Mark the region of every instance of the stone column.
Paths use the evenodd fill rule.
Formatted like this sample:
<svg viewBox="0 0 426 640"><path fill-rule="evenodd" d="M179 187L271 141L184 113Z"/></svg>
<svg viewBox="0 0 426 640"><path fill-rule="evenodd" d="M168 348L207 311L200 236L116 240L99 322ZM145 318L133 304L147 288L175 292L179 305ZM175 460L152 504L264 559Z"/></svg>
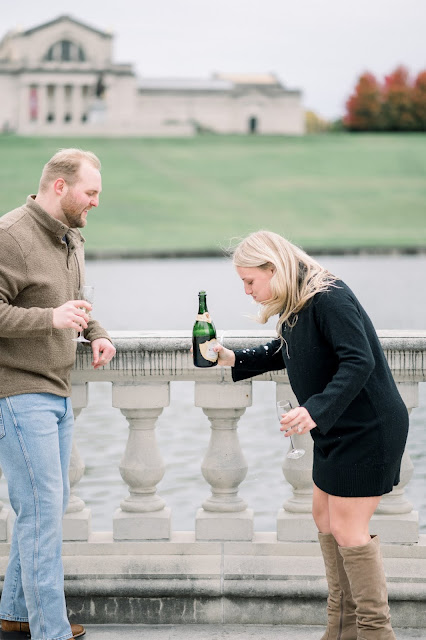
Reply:
<svg viewBox="0 0 426 640"><path fill-rule="evenodd" d="M418 543L419 531L419 521L418 512L413 510L413 506L408 501L405 496L404 490L412 477L414 468L407 450L402 457L400 481L393 491L383 497L371 521L370 532L380 536L381 541L395 543ZM418 382L397 382L398 389L410 414L412 409L418 406Z"/></svg>
<svg viewBox="0 0 426 640"><path fill-rule="evenodd" d="M79 83L74 86L73 97L73 128L77 128L80 129L82 125L82 121L81 120L83 112L82 87Z"/></svg>
<svg viewBox="0 0 426 640"><path fill-rule="evenodd" d="M91 531L91 510L87 508L84 501L75 494L75 487L84 475L85 465L75 442L74 437L69 470L70 490L70 497L68 505L63 521L63 541L88 541ZM88 383L83 384L74 384L72 387L72 395L71 397L75 421L83 409L88 405Z"/></svg>
<svg viewBox="0 0 426 640"><path fill-rule="evenodd" d="M305 455L298 459L290 459L285 456L291 447L290 440L283 435L283 453L284 457L282 466L284 477L293 489L293 496L284 503L283 508L279 509L277 517L277 539L281 541L317 541L317 529L312 516L312 486L313 442L309 432L308 434L292 436L295 447L305 449ZM289 399L294 407L299 405L288 383L277 383L276 388L276 401ZM277 421L277 430L279 426Z"/></svg>
<svg viewBox="0 0 426 640"><path fill-rule="evenodd" d="M246 407L251 405L251 383L237 384L222 383L218 384L195 382L195 405L201 407L211 422L211 436L208 448L201 468L204 477L211 486L211 496L205 500L201 508L197 511L195 531L197 540L251 540L253 536L253 509L247 509L247 505L238 494L238 487L247 474L247 464L240 445L237 433L238 422Z"/></svg>
<svg viewBox="0 0 426 640"><path fill-rule="evenodd" d="M125 452L120 464L120 474L129 487L129 496L122 501L113 518L113 535L115 540L150 540L169 539L171 530L171 509L165 506L165 502L156 492L156 485L162 480L165 470L165 466L156 442L155 433L156 422L164 407L169 405L169 382L145 383L134 385L113 384L112 396L114 407L118 407L129 422L129 436Z"/></svg>
<svg viewBox="0 0 426 640"><path fill-rule="evenodd" d="M39 101L38 122L36 126L46 128L48 96L47 95L47 85L43 84L39 84Z"/></svg>
<svg viewBox="0 0 426 640"><path fill-rule="evenodd" d="M46 86L46 111L45 124L51 128L53 126L58 122L58 114L57 103L59 87L55 84L49 83ZM47 119L49 115L52 115L54 119L53 121Z"/></svg>
<svg viewBox="0 0 426 640"><path fill-rule="evenodd" d="M30 123L29 113L30 95L30 85L20 84L18 91L18 119L18 131L23 131L27 134Z"/></svg>
<svg viewBox="0 0 426 640"><path fill-rule="evenodd" d="M55 91L56 95L56 108L55 127L63 129L64 125L64 119L66 106L65 89L65 84L58 84Z"/></svg>

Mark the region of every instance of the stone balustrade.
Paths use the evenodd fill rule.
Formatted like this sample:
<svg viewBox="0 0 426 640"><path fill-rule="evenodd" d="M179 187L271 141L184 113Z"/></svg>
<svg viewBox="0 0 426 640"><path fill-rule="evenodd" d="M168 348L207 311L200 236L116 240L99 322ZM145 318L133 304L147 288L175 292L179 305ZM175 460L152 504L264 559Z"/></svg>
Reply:
<svg viewBox="0 0 426 640"><path fill-rule="evenodd" d="M295 444L304 447L307 454L298 460L289 460L283 455L283 473L293 492L284 505L277 505L276 532L255 532L251 507L238 494L247 472L247 464L238 438L238 421L252 402L252 384L261 379L275 385L277 399L293 397L285 371L273 372L235 384L228 368L196 369L192 364L189 332L117 332L111 334L118 353L112 362L101 370L92 370L90 350L79 345L73 376L73 411L83 419L91 381L112 382L112 404L124 414L129 424L128 440L120 463L120 473L128 488L114 514L110 532L91 532L90 508L79 498L78 484L84 473L84 452L73 448L70 472L71 498L64 520L64 559L67 592L76 610L85 611L87 620L113 621L118 597L126 621L188 622L188 610L193 612L192 622L313 622L323 618L322 607L326 592L324 571L317 544L317 534L311 514L312 490L312 441L309 435L294 435ZM195 381L194 405L201 407L211 423L210 441L200 466L206 482L206 497L198 507L192 533L172 531L171 510L156 489L167 470L156 437L156 421L170 401L170 385L177 381ZM371 532L380 535L388 568L394 577L389 592L395 603L398 626L426 626L426 536L419 536L418 513L403 494L414 469L407 452L403 459L400 484L382 500L371 522ZM418 384L426 379L426 332L402 331L380 331L379 336L400 392L410 412L418 403ZM229 332L224 341L228 348L255 346L269 341L271 331ZM6 566L10 528L9 510L0 504L0 571ZM277 595L289 602L285 617L270 609ZM405 616L403 604L409 598L420 605ZM249 603L266 604L261 613L251 614ZM306 598L304 619L295 603L298 598ZM161 603L160 611L153 607L153 600Z"/></svg>
<svg viewBox="0 0 426 640"><path fill-rule="evenodd" d="M200 462L203 475L211 488L211 495L206 497L196 515L195 532L196 540L253 540L253 512L237 493L247 473L247 467L238 437L238 421L252 401L252 380L233 384L229 368L198 369L193 366L190 351L190 336L184 332L133 333L124 332L112 334L118 353L109 366L95 372L90 365L91 354L87 348L79 348L73 378L73 405L77 416L88 403L87 383L94 380L108 380L112 382L112 405L119 408L129 423L129 436L120 466L121 475L130 492L117 507L112 524L114 540L169 540L171 535L171 512L155 489L166 471L156 440L155 431L156 420L170 401L170 382L195 379L195 405L202 408L211 422L211 438L204 460ZM277 539L284 541L316 541L317 533L311 514L312 492L312 441L310 435L294 436L295 442L306 450L306 455L298 461L283 458L284 479L292 486L293 495L280 509L277 519ZM380 338L397 384L409 411L418 404L418 382L426 379L426 332L381 331ZM409 455L404 454L400 483L391 494L384 496L372 521L372 532L379 534L383 541L398 543L412 543L418 540L418 514L404 496L404 488L410 480L413 470ZM78 496L78 483L84 471L80 454L74 446L70 473L72 496L65 520L65 540L88 540L90 535L90 511ZM227 332L226 343L230 349L261 344L272 338L270 331L236 332ZM293 397L285 370L258 376L254 380L269 380L276 385L276 398Z"/></svg>
<svg viewBox="0 0 426 640"><path fill-rule="evenodd" d="M204 460L200 462L203 475L212 490L197 512L195 524L196 540L253 540L253 512L237 493L247 473L247 467L238 437L238 421L252 401L252 380L233 384L229 368L198 369L193 366L190 351L190 336L184 332L113 333L117 355L108 367L96 372L90 366L90 352L84 348L79 348L73 378L73 405L77 416L88 403L87 383L96 380L112 381L112 405L119 408L129 422L129 437L120 466L120 472L130 492L117 507L112 524L114 540L169 540L171 535L171 513L165 502L157 493L157 486L166 471L155 433L156 420L170 401L170 382L186 380L195 381L195 405L202 408L211 422L211 438ZM315 541L318 535L311 516L312 486L312 442L310 435L294 436L295 442L306 450L306 455L298 461L283 458L283 471L286 481L292 486L293 496L280 508L277 519L277 539L284 541ZM398 387L409 411L418 405L418 382L426 380L426 332L382 331L379 335ZM418 514L404 496L404 488L411 479L413 468L409 456L405 453L402 466L401 481L392 493L383 498L372 521L372 532L378 533L383 541L395 543L412 543L418 540ZM65 520L65 539L88 540L90 533L90 511L78 497L78 483L82 476L83 468L79 452L74 447L70 473L72 496ZM226 343L229 348L254 346L265 342L272 337L270 331L236 332L227 332ZM276 385L276 399L293 396L284 370L259 376L253 380L267 380Z"/></svg>

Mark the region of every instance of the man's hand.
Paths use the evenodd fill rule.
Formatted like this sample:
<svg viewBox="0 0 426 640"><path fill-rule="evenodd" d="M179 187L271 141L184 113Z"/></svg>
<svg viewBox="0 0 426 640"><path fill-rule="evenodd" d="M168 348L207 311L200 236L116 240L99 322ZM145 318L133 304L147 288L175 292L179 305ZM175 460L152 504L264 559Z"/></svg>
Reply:
<svg viewBox="0 0 426 640"><path fill-rule="evenodd" d="M91 346L93 354L93 358L92 365L94 369L104 366L109 363L114 356L116 352L116 350L112 343L106 338L99 338L91 341Z"/></svg>
<svg viewBox="0 0 426 640"><path fill-rule="evenodd" d="M88 314L92 309L92 305L88 302L84 300L71 300L59 307L53 309L53 327L59 329L72 328L81 331L87 328L90 318Z"/></svg>

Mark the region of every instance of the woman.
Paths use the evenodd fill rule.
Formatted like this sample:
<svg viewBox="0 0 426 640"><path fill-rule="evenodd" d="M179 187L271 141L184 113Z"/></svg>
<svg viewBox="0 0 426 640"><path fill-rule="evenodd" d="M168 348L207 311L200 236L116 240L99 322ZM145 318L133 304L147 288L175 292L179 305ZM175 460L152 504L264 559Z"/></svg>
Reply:
<svg viewBox="0 0 426 640"><path fill-rule="evenodd" d="M313 488L313 516L319 531L319 540L325 564L329 592L327 609L329 625L321 640L386 640L395 638L390 621L387 591L378 538L369 536L369 522L383 494L390 492L399 481L400 465L408 430L408 413L398 391L371 321L351 290L304 252L277 234L265 230L250 235L237 246L233 254L233 261L247 294L260 304L259 319L263 324L271 315L279 315L277 327L278 338L256 349L231 351L217 344L218 364L231 366L233 380L237 381L268 371L286 368L292 388L300 405L281 417L281 424L286 436L310 432L314 441Z"/></svg>

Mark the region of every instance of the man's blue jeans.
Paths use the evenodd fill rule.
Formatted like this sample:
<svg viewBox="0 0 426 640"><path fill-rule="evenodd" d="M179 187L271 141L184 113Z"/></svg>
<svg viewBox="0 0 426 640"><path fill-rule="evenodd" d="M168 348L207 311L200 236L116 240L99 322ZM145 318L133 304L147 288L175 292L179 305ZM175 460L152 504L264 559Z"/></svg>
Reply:
<svg viewBox="0 0 426 640"><path fill-rule="evenodd" d="M69 497L69 485L68 472L72 445L73 415L70 399L47 393L35 393L0 398L0 465L8 482L9 498L16 515L8 564L0 605L0 619L29 622L32 640L66 640L73 637L68 620L65 601L62 556L62 519Z"/></svg>

